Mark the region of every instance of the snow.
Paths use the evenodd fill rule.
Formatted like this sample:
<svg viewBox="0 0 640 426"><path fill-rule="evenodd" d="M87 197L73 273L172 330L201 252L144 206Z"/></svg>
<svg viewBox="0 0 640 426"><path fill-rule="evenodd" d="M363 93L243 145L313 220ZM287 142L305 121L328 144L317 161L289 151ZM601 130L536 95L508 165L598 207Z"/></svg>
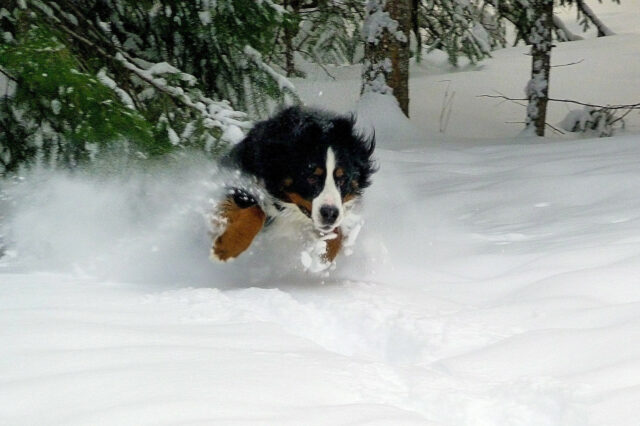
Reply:
<svg viewBox="0 0 640 426"><path fill-rule="evenodd" d="M407 38L402 32L396 31L398 26L398 22L391 18L388 12L384 10L386 4L386 0L368 0L366 4L366 18L363 25L362 32L362 38L369 43L378 44L385 29L386 29L392 33L400 33L397 36L399 41L405 41L400 38Z"/></svg>
<svg viewBox="0 0 640 426"><path fill-rule="evenodd" d="M172 145L178 145L180 142L180 138L173 128L172 128L169 126L167 126L167 130L169 141L170 141Z"/></svg>
<svg viewBox="0 0 640 426"><path fill-rule="evenodd" d="M199 18L202 24L205 25L209 25L211 22L211 16L210 11L206 10L204 11L202 11L198 12Z"/></svg>
<svg viewBox="0 0 640 426"><path fill-rule="evenodd" d="M132 109L136 109L132 99L128 93L124 90L117 86L117 83L106 74L106 69L102 68L96 76L101 83L109 88L114 91L119 98L126 107Z"/></svg>
<svg viewBox="0 0 640 426"><path fill-rule="evenodd" d="M9 79L4 75L0 72L0 100L5 97L11 97L15 94L16 84Z"/></svg>
<svg viewBox="0 0 640 426"><path fill-rule="evenodd" d="M32 175L4 191L18 214L7 212L15 253L2 264L0 332L4 348L0 363L1 417L9 424L115 424L166 423L291 424L368 423L387 424L511 424L534 425L635 424L639 411L634 399L640 378L640 292L636 289L640 265L640 239L636 235L640 201L628 196L640 187L638 136L601 139L539 145L445 146L378 151L381 170L366 198L366 220L351 257L343 257L330 277L305 275L297 257L300 247L262 238L251 252L227 266L207 263L208 243L203 213L215 189L207 162L180 164L182 171L163 169L117 180L59 175L43 181Z"/></svg>
<svg viewBox="0 0 640 426"><path fill-rule="evenodd" d="M224 131L221 139L225 141L229 142L233 144L240 142L244 138L244 134L239 127L233 125L229 125Z"/></svg>
<svg viewBox="0 0 640 426"><path fill-rule="evenodd" d="M243 50L244 54L253 61L253 63L267 73L278 85L281 90L285 90L294 93L296 92L295 86L293 84L289 79L280 74L267 64L263 62L261 53L256 50L252 47L248 45L246 45Z"/></svg>
<svg viewBox="0 0 640 426"><path fill-rule="evenodd" d="M186 154L169 163L126 173L110 163L111 174L80 171L70 174L36 170L2 182L0 197L0 234L5 245L0 263L0 424L37 424L412 425L636 425L640 412L640 233L640 161L640 126L638 114L630 114L626 133L599 140L559 134L538 142L513 138L522 126L503 123L524 117L524 107L475 97L492 90L518 94L528 78L526 47L501 50L485 63L453 73L435 52L414 68L411 120L402 119L390 97L366 98L356 105L359 69L336 69L337 82L330 81L320 72L296 83L306 101L339 110L357 108L363 132L376 126L380 170L367 192L350 257L342 254L330 275L305 272L300 258L307 242L282 240L266 232L248 252L229 265L208 262L207 215L226 180L209 161ZM632 103L639 98L640 35L624 23L640 17L636 1L622 11L600 15L616 36L560 44L553 50L556 65L584 58L587 63L552 69L551 95L605 103ZM447 79L456 95L447 132L436 132ZM567 111L557 105L550 112L559 121Z"/></svg>
<svg viewBox="0 0 640 426"><path fill-rule="evenodd" d="M387 148L395 147L400 148L408 146L414 146L422 143L420 132L401 111L395 98L390 94L381 94L373 90L362 95L357 104L355 110L357 118L357 124L362 129L365 134L373 134L375 129L375 134L380 144Z"/></svg>
<svg viewBox="0 0 640 426"><path fill-rule="evenodd" d="M58 99L55 99L51 101L51 106L52 112L56 115L58 115L60 113L62 104L61 103Z"/></svg>
<svg viewBox="0 0 640 426"><path fill-rule="evenodd" d="M169 64L164 62L151 65L148 69L141 68L128 59L121 51L115 55L115 59L119 61L125 68L129 70L138 77L158 90L168 94L177 99L186 106L196 111L203 119L204 126L208 128L216 128L220 129L224 132L227 126L233 126L239 128L247 128L249 123L241 121L246 115L245 113L233 110L227 100L215 101L199 94L196 97L195 101L182 87L169 85L166 79L154 76L159 73L178 74L181 80L185 81L189 86L195 83L195 77L185 73L181 73Z"/></svg>

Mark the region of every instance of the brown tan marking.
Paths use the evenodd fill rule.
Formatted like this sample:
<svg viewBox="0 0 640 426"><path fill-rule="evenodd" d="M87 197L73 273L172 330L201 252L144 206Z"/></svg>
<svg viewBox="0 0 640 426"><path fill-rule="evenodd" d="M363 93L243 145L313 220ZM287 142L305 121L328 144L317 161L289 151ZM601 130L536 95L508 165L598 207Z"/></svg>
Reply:
<svg viewBox="0 0 640 426"><path fill-rule="evenodd" d="M256 205L246 208L241 208L234 202L232 198L229 198L221 204L220 209L221 215L226 221L226 228L222 235L218 236L213 244L211 255L217 259L224 262L236 257L248 248L255 237L262 228L266 220L266 216L262 209Z"/></svg>
<svg viewBox="0 0 640 426"><path fill-rule="evenodd" d="M316 167L313 174L317 176L322 176L324 173L324 169L320 167Z"/></svg>
<svg viewBox="0 0 640 426"><path fill-rule="evenodd" d="M356 198L357 198L358 195L351 193L346 195L343 198L343 203L346 203Z"/></svg>
<svg viewBox="0 0 640 426"><path fill-rule="evenodd" d="M335 176L339 178L343 176L344 174L344 170L341 168L337 168L335 171Z"/></svg>
<svg viewBox="0 0 640 426"><path fill-rule="evenodd" d="M290 201L298 206L302 211L308 213L306 214L311 214L312 208L312 202L303 198L302 196L296 193L290 192L285 192Z"/></svg>
<svg viewBox="0 0 640 426"><path fill-rule="evenodd" d="M285 187L291 186L293 182L293 179L290 177L288 177L284 179L283 183Z"/></svg>
<svg viewBox="0 0 640 426"><path fill-rule="evenodd" d="M340 228L336 228L333 232L337 235L334 239L326 240L327 247L324 257L326 261L331 262L335 259L341 248L342 244L343 236L342 232Z"/></svg>

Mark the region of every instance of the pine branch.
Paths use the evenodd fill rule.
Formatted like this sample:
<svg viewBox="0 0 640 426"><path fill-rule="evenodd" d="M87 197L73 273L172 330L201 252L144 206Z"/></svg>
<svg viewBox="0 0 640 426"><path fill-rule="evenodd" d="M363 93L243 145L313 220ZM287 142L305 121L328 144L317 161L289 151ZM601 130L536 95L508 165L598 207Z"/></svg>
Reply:
<svg viewBox="0 0 640 426"><path fill-rule="evenodd" d="M298 52L303 54L306 55L313 60L315 64L319 66L331 79L335 81L336 77L329 72L326 68L321 62L321 61L316 60L318 59L310 53L304 50L298 49Z"/></svg>
<svg viewBox="0 0 640 426"><path fill-rule="evenodd" d="M564 36L565 40L558 40L561 41L573 41L584 40L584 38L571 32L563 21L555 14L553 17L553 23L557 34L560 30Z"/></svg>
<svg viewBox="0 0 640 426"><path fill-rule="evenodd" d="M18 82L17 78L14 77L5 70L0 66L0 73L2 74L7 78L17 83Z"/></svg>
<svg viewBox="0 0 640 426"><path fill-rule="evenodd" d="M117 52L114 56L95 43L72 30L62 23L58 22L58 27L78 41L93 49L98 53L113 63L118 63L134 74L139 78L152 86L159 91L169 96L172 100L181 104L191 109L204 116L205 119L213 120L211 123L217 127L223 127L223 122L245 129L249 127L249 123L237 120L227 115L218 117L208 112L205 104L211 105L213 102L201 96L195 104L185 93L183 89L169 86L165 84L160 80L151 76L148 72L136 66L132 63L133 59L127 52L120 48L113 46Z"/></svg>
<svg viewBox="0 0 640 426"><path fill-rule="evenodd" d="M222 120L228 124L232 124L241 128L246 128L251 127L249 123L237 120L228 116L218 117L207 110L206 105L210 106L215 104L213 101L200 96L198 102L194 102L185 94L183 89L178 87L174 87L163 84L162 80L152 77L149 72L138 67L131 62L132 58L124 52L118 52L114 59L120 62L126 68L138 77L166 95L184 105L201 114L207 119L212 120L215 125L222 127ZM236 112L237 116L242 117L241 113ZM223 108L219 108L216 112L220 112Z"/></svg>
<svg viewBox="0 0 640 426"><path fill-rule="evenodd" d="M576 4L579 11L583 13L587 18L590 21L595 25L598 31L598 37L614 35L616 34L606 26L598 17L593 11L585 2L584 0L576 0Z"/></svg>

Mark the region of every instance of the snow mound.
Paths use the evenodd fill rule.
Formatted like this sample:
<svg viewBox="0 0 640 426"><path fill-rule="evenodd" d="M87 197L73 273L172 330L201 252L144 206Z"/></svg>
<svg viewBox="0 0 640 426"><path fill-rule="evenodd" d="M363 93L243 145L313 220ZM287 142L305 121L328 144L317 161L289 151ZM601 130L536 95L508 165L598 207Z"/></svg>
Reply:
<svg viewBox="0 0 640 426"><path fill-rule="evenodd" d="M424 142L425 135L418 130L401 111L396 100L393 96L370 92L362 96L356 106L357 120L356 124L365 134L375 133L378 141L381 141L379 147L387 149L395 149L415 146Z"/></svg>

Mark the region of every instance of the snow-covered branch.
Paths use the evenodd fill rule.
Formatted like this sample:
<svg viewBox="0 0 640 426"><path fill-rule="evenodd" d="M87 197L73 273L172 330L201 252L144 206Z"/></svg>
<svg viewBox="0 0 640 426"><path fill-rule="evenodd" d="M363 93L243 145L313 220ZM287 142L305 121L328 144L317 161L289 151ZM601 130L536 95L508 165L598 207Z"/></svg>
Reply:
<svg viewBox="0 0 640 426"><path fill-rule="evenodd" d="M556 34L558 34L559 41L574 41L583 40L584 38L578 35L571 32L564 22L557 15L553 15L553 23L556 28Z"/></svg>
<svg viewBox="0 0 640 426"><path fill-rule="evenodd" d="M604 36L608 36L616 34L612 30L608 28L586 3L584 0L576 0L576 4L579 11L584 14L587 19L597 28L599 37Z"/></svg>

